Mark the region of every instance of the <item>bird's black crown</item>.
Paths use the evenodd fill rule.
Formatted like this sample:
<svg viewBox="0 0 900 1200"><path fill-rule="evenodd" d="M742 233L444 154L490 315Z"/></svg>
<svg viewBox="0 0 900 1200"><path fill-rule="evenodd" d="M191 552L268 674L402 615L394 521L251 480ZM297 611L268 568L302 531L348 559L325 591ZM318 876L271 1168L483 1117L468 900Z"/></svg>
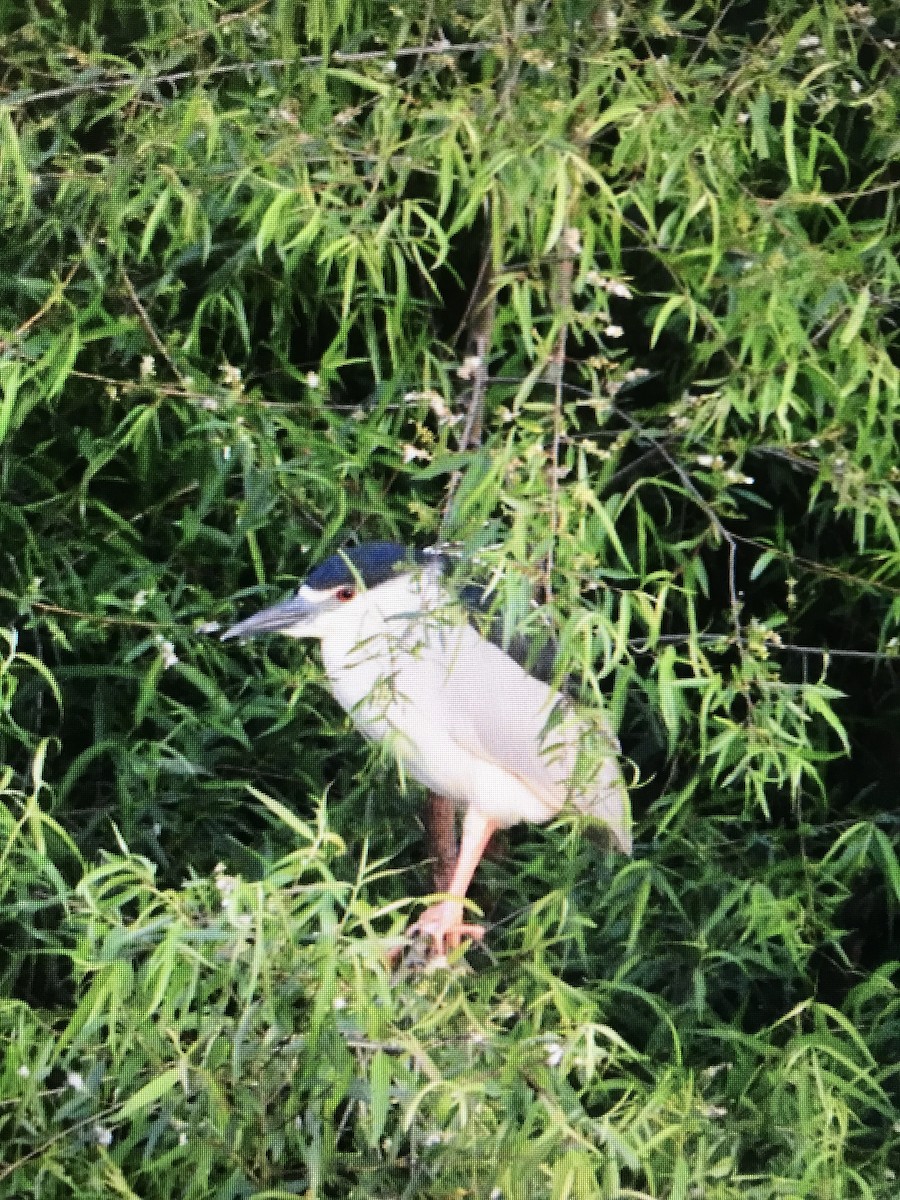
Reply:
<svg viewBox="0 0 900 1200"><path fill-rule="evenodd" d="M423 555L398 543L386 541L380 541L347 548L323 561L307 576L306 585L316 590L328 591L341 586L355 586L360 579L367 588L373 588L393 577L401 568L423 562Z"/></svg>

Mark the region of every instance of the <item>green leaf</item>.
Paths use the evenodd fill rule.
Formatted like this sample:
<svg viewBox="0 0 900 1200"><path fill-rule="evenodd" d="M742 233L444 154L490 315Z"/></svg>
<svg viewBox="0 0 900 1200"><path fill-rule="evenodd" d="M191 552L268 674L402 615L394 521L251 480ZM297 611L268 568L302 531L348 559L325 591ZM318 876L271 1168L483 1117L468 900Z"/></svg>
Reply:
<svg viewBox="0 0 900 1200"><path fill-rule="evenodd" d="M392 1065L390 1057L383 1051L379 1049L373 1055L369 1071L369 1100L370 1142L373 1146L378 1146L383 1134L391 1099Z"/></svg>
<svg viewBox="0 0 900 1200"><path fill-rule="evenodd" d="M126 1100L116 1114L118 1119L123 1121L128 1119L154 1104L178 1085L183 1076L183 1067L170 1067L141 1088Z"/></svg>
<svg viewBox="0 0 900 1200"><path fill-rule="evenodd" d="M863 287L860 292L855 302L847 322L841 332L839 342L842 347L846 348L855 340L859 333L871 304L871 294L868 287Z"/></svg>

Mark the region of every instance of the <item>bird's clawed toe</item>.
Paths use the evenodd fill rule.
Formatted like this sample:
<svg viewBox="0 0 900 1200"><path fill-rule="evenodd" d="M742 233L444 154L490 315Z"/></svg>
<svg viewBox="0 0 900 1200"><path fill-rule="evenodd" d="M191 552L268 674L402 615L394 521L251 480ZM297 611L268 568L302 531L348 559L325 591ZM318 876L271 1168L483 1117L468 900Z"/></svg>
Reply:
<svg viewBox="0 0 900 1200"><path fill-rule="evenodd" d="M429 907L422 914L408 929L410 935L427 938L430 943L430 955L431 959L445 957L448 952L459 948L464 939L481 940L486 932L483 926L463 921L464 907L462 901L450 898Z"/></svg>

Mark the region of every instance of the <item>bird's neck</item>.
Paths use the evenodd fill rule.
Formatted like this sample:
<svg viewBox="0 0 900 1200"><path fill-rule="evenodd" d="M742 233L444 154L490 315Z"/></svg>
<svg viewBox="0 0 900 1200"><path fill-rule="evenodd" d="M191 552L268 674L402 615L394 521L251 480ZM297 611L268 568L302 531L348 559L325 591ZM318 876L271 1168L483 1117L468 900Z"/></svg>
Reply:
<svg viewBox="0 0 900 1200"><path fill-rule="evenodd" d="M324 664L333 682L336 675L370 660L388 661L390 645L405 640L409 631L423 614L423 592L415 581L405 577L358 595L346 610L337 610L334 619L321 630L321 645Z"/></svg>
<svg viewBox="0 0 900 1200"><path fill-rule="evenodd" d="M347 691L357 699L394 674L402 657L415 654L446 622L449 596L438 582L420 577L403 576L357 597L349 611L340 612L340 616L321 631L321 647L323 662L335 696L346 706Z"/></svg>

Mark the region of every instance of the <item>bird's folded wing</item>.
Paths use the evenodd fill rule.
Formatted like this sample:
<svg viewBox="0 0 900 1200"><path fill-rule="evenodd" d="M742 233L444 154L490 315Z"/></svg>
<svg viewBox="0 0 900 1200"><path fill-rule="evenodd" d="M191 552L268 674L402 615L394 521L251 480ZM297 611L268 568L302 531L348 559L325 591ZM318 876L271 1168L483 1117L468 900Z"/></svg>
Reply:
<svg viewBox="0 0 900 1200"><path fill-rule="evenodd" d="M604 714L592 723L579 717L558 692L526 673L506 654L469 628L449 674L447 698L450 702L450 730L453 740L464 750L494 764L516 776L552 813L568 804L605 822L622 851L631 852L631 835L628 797L617 758L618 742Z"/></svg>

